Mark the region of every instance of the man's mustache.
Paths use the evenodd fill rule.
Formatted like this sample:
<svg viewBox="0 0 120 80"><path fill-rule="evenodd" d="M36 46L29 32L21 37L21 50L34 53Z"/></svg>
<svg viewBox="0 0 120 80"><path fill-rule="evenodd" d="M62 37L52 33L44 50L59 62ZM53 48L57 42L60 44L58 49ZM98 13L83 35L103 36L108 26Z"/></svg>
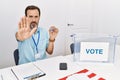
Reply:
<svg viewBox="0 0 120 80"><path fill-rule="evenodd" d="M37 22L31 22L30 24L32 27L35 23L37 26Z"/></svg>

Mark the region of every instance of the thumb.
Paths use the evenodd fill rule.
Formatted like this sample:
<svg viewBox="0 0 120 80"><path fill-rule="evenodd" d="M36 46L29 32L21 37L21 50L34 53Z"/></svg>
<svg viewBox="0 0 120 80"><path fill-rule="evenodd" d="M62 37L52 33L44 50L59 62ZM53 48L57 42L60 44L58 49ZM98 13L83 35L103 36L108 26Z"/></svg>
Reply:
<svg viewBox="0 0 120 80"><path fill-rule="evenodd" d="M36 27L32 29L30 33L30 35L34 34L36 32L37 28Z"/></svg>

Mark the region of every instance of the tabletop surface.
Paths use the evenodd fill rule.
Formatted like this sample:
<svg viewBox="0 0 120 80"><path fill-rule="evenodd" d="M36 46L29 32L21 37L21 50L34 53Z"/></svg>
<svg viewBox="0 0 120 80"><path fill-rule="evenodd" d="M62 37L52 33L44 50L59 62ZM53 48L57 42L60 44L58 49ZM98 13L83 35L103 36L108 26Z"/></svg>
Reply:
<svg viewBox="0 0 120 80"><path fill-rule="evenodd" d="M81 78L79 76L79 79L77 79L77 78L79 74L74 75L70 75L73 74L79 71L86 70L89 72L85 73L84 72L84 77L83 77L83 74L82 77L84 78L86 76L87 76L92 73L97 74L92 78L87 79L90 80L98 80L98 78L104 78L106 80L117 80L119 79L120 69L120 46L118 46L116 47L115 62L113 63L99 63L83 62L74 62L73 59L73 55L59 56L54 57L43 60L37 61L35 62L31 62L37 66L46 73L46 75L42 77L35 79L38 80L59 80L64 77L69 76L68 78L64 79L65 80L72 80L70 79L74 80L73 78L77 77L76 78L76 80L78 80ZM14 67L3 68L5 69L0 69L0 76L1 76L0 80L17 80L13 73L11 72L11 68L15 67L17 66L12 66ZM59 68L59 64L61 63L63 62L67 63L67 68L68 66L67 70L60 70ZM17 65L19 66L17 67L26 65L28 64L25 64L21 65Z"/></svg>

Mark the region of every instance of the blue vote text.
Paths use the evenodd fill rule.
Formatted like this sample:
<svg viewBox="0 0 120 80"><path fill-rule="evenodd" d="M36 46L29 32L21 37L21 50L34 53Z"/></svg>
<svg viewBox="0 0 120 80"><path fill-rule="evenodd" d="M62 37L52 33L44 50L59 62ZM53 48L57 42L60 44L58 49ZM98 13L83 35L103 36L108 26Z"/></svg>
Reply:
<svg viewBox="0 0 120 80"><path fill-rule="evenodd" d="M86 49L86 53L89 54L103 54L103 49Z"/></svg>

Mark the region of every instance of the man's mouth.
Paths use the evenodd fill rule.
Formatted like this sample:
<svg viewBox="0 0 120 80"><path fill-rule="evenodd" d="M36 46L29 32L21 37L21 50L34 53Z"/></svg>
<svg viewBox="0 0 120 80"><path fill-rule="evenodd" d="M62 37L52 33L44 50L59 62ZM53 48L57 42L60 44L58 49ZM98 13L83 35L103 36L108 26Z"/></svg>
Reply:
<svg viewBox="0 0 120 80"><path fill-rule="evenodd" d="M36 27L37 25L37 23L35 22L31 22L30 27L32 29Z"/></svg>

